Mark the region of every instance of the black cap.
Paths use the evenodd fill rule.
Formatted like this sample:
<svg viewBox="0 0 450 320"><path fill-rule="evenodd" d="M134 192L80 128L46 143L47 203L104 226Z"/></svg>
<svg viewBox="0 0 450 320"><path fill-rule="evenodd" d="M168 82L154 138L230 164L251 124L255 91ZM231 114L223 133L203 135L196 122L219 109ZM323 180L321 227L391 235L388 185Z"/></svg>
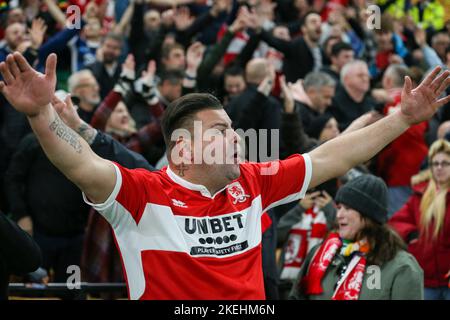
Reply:
<svg viewBox="0 0 450 320"><path fill-rule="evenodd" d="M305 131L311 138L319 139L320 135L328 122L333 117L331 114L325 113L314 118L307 127Z"/></svg>
<svg viewBox="0 0 450 320"><path fill-rule="evenodd" d="M382 179L370 174L365 174L351 180L339 189L334 200L338 203L341 203L357 211L362 215L370 218L378 223L383 224L387 221L388 213L387 207L388 199L388 190L386 184Z"/></svg>

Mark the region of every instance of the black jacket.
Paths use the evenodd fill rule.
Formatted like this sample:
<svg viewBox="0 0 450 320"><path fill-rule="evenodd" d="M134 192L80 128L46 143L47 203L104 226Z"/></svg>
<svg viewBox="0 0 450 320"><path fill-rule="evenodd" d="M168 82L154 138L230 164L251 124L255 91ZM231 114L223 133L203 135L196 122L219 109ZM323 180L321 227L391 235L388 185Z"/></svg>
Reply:
<svg viewBox="0 0 450 320"><path fill-rule="evenodd" d="M26 216L32 216L33 226L36 231L49 236L75 236L83 233L87 222L89 207L84 202L80 191L77 186L67 179L48 159L33 133L26 136L19 145L16 152L12 157L10 165L5 177L6 183L6 191L13 219L17 221Z"/></svg>
<svg viewBox="0 0 450 320"><path fill-rule="evenodd" d="M246 89L238 96L230 101L227 107L226 105L226 110L232 121L235 128L239 128L246 130L251 128L256 129L279 129L280 125L281 113L282 110L281 105L276 99L271 96L268 97L257 91L257 87L254 85L248 85Z"/></svg>
<svg viewBox="0 0 450 320"><path fill-rule="evenodd" d="M31 237L1 212L0 213L0 300L4 300L7 299L8 293L8 287L9 277L11 274L20 275L35 271L41 264L42 259L40 250L38 246Z"/></svg>
<svg viewBox="0 0 450 320"><path fill-rule="evenodd" d="M248 85L242 94L232 100L226 108L226 110L232 121L235 129L242 129L244 132L249 129L255 129L257 133L262 129L267 129L267 152L262 155L258 148L258 158L253 157L248 160L255 161L268 161L260 156L266 157L267 156L273 157L274 155L270 153L271 139L271 129L280 129L281 119L281 114L282 108L280 103L276 99L271 96L268 97L257 91L256 85ZM261 135L258 135L258 146Z"/></svg>
<svg viewBox="0 0 450 320"><path fill-rule="evenodd" d="M112 76L110 76L102 62L97 61L85 67L90 70L91 70L98 83L100 87L100 93L101 99L104 99L107 95L113 88L119 78L121 71L121 67L119 62Z"/></svg>
<svg viewBox="0 0 450 320"><path fill-rule="evenodd" d="M262 31L261 34L261 39L267 43L270 46L276 49L284 54L283 72L286 77L286 81L291 82L295 82L299 79L304 79L306 75L314 69L314 59L310 49L302 36L289 41L275 38L270 32Z"/></svg>
<svg viewBox="0 0 450 320"><path fill-rule="evenodd" d="M340 74L332 69L331 66L323 66L320 71L328 74L329 75L338 83L340 82Z"/></svg>
<svg viewBox="0 0 450 320"><path fill-rule="evenodd" d="M135 152L128 149L122 144L113 138L109 135L98 131L97 135L94 140L91 146L92 150L98 155L103 158L109 160L114 161L127 168L143 168L152 171L156 169L151 166L143 156Z"/></svg>
<svg viewBox="0 0 450 320"><path fill-rule="evenodd" d="M295 109L299 116L302 123L304 129L307 131L309 127L313 121L315 119L321 115L320 113L311 108L307 105L301 102L296 101L295 104Z"/></svg>
<svg viewBox="0 0 450 320"><path fill-rule="evenodd" d="M376 104L372 97L371 99L370 93L366 94L362 102L356 102L350 97L345 89L342 85L337 85L336 92L332 102L332 106L326 110L330 112L335 118L339 124L339 129L342 131L346 129L350 124L353 121L362 115L370 111L375 109Z"/></svg>
<svg viewBox="0 0 450 320"><path fill-rule="evenodd" d="M299 154L305 153L310 151L318 145L318 141L309 137L305 132L302 122L299 118L299 114L296 112L292 113L283 113L280 131L281 133L281 158L284 159L294 154L301 153Z"/></svg>
<svg viewBox="0 0 450 320"><path fill-rule="evenodd" d="M18 220L26 216L31 216L36 230L50 236L72 236L83 233L87 222L88 205L83 201L81 193L77 186L70 181L49 161L34 134L30 134L24 138L13 157L8 171L6 175L6 190L14 220ZM98 132L96 137L91 147L99 156L118 163L129 168L145 168L149 170L154 170L142 156L128 149L108 135Z"/></svg>

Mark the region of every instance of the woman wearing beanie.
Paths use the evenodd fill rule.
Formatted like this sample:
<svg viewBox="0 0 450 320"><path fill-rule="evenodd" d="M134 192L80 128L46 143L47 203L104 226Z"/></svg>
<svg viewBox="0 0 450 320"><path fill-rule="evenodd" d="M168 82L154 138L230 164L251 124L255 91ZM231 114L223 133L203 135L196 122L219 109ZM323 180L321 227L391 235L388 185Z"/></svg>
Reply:
<svg viewBox="0 0 450 320"><path fill-rule="evenodd" d="M319 116L312 120L310 125L305 132L309 135L308 136L317 140L319 144L323 143L336 137L340 134L338 123L334 117L330 114L326 113Z"/></svg>
<svg viewBox="0 0 450 320"><path fill-rule="evenodd" d="M368 300L377 299L389 300L394 299L423 299L423 272L413 256L404 250L404 244L400 237L385 224L387 217L387 186L380 178L366 174L352 180L339 189L335 199L338 206L337 216L338 232L330 233L321 245L311 250L303 265L298 278L292 289L290 297L294 299Z"/></svg>
<svg viewBox="0 0 450 320"><path fill-rule="evenodd" d="M450 143L445 140L438 140L430 147L428 160L431 168L413 177L413 194L408 201L391 219L389 223L401 236L408 244L408 251L414 255L424 271L425 283L424 299L437 300L450 300L449 278L450 274L450 197L448 191L450 184Z"/></svg>

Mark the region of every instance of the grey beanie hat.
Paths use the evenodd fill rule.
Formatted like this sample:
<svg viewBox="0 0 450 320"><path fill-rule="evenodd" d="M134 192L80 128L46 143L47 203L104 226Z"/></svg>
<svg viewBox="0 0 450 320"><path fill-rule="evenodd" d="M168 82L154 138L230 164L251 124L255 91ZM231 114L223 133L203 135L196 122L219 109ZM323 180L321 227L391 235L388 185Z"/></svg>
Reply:
<svg viewBox="0 0 450 320"><path fill-rule="evenodd" d="M339 189L334 200L338 203L341 203L357 211L362 215L370 218L378 223L383 224L387 221L388 215L387 205L388 199L388 190L386 184L382 179L370 174L365 174L351 180Z"/></svg>

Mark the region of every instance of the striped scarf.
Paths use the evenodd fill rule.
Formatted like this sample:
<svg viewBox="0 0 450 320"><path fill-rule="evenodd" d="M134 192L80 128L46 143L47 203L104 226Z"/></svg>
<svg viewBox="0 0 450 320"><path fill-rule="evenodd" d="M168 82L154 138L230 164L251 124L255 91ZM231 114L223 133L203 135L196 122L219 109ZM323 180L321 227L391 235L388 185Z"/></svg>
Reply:
<svg viewBox="0 0 450 320"><path fill-rule="evenodd" d="M370 249L367 243L364 241L354 243L348 242L344 244L337 233L331 233L318 250L314 256L310 264L306 276L302 279L301 284L307 295L319 295L323 293L323 289L321 283L329 265L330 265L339 249L342 255L347 256L353 256L345 271L337 283L336 288L332 296L332 300L358 300L362 286L366 263L365 253Z"/></svg>
<svg viewBox="0 0 450 320"><path fill-rule="evenodd" d="M327 231L326 220L324 212L315 207L309 209L302 213L301 220L292 227L289 233L287 246L284 252L284 263L280 278L283 279L295 280L297 277L306 256L311 249L312 248L323 240Z"/></svg>

